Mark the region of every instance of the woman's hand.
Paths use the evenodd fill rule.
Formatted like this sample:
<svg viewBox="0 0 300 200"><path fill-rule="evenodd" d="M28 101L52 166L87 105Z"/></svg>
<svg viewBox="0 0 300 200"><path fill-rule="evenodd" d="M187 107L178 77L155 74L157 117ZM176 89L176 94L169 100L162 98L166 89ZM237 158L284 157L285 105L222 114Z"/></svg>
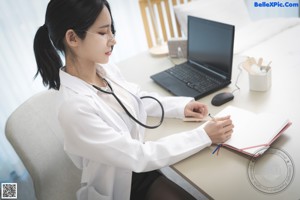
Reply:
<svg viewBox="0 0 300 200"><path fill-rule="evenodd" d="M234 125L232 123L232 119L231 121L230 116L225 116L227 117L216 118L212 120L205 125L204 129L212 141L213 144L223 143L224 142L231 138L231 136L233 132Z"/></svg>
<svg viewBox="0 0 300 200"><path fill-rule="evenodd" d="M196 101L191 101L185 106L184 113L185 117L189 117L201 119L207 116L208 112L207 106L206 105Z"/></svg>

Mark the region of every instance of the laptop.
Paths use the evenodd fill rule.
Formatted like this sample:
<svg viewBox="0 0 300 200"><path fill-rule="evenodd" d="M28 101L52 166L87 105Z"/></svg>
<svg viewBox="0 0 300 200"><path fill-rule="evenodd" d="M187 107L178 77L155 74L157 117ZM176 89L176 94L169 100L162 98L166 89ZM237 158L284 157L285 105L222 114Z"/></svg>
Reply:
<svg viewBox="0 0 300 200"><path fill-rule="evenodd" d="M235 27L231 25L209 20L192 16L188 16L188 29L187 52L187 61L181 64L172 67L166 70L153 75L151 77L155 82L176 96L183 96L192 97L198 99L212 93L225 87L231 83L234 40L234 35Z"/></svg>

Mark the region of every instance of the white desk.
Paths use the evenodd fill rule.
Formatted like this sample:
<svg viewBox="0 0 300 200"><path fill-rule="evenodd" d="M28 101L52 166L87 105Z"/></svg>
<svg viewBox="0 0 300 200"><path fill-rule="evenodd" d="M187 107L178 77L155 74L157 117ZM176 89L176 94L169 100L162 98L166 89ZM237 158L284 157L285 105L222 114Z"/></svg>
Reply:
<svg viewBox="0 0 300 200"><path fill-rule="evenodd" d="M270 194L265 193L253 186L248 175L248 166L251 158L229 150L224 148L221 149L218 156L210 154L216 146L209 147L189 158L174 165L173 168L187 180L202 192L214 199L272 199L291 199L300 200L300 158L299 154L300 150L300 97L299 86L300 66L296 68L287 68L283 66L276 66L276 58L272 65L273 69L272 76L272 87L266 92L255 92L249 91L248 74L243 70L241 74L238 83L240 91L234 92L235 96L234 100L219 107L212 106L210 102L213 95L220 91L214 93L198 100L207 104L210 113L215 114L228 105L232 105L250 110L254 112L274 112L281 114L288 115L293 124L271 147L285 151L292 159L294 168L293 179L287 187L282 191ZM151 80L150 75L168 68L174 64L166 57L152 57L147 51L141 54L121 62L118 65L125 76L129 81L137 83L141 86L143 90L154 91L163 95L171 95ZM190 123L175 119L166 119L160 128L147 131L147 139L152 140L171 134L199 126L199 123ZM285 175L285 171L280 166L274 167L266 159L266 168L261 170L267 172L261 176L268 180L275 180L281 176ZM233 71L232 84L221 91L231 91L236 88L234 85L238 71L237 66L243 59L235 57L233 65Z"/></svg>

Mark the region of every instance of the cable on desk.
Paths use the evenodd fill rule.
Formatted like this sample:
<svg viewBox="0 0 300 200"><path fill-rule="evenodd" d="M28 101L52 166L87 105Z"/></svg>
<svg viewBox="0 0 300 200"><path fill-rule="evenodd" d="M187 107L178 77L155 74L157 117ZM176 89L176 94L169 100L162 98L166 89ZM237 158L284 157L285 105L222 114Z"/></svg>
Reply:
<svg viewBox="0 0 300 200"><path fill-rule="evenodd" d="M231 92L232 94L237 91L241 89L240 88L238 85L238 81L240 76L242 72L241 66L244 62L245 61L241 62L238 64L238 68L239 72L236 79L235 84L236 89L235 89Z"/></svg>

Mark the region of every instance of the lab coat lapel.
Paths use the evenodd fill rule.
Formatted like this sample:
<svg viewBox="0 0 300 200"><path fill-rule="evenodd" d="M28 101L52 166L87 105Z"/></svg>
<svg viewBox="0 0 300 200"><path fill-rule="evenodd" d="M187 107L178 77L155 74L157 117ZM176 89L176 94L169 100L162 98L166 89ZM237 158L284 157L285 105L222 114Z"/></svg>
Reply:
<svg viewBox="0 0 300 200"><path fill-rule="evenodd" d="M111 76L110 79L112 81L116 84L117 84L125 90L129 92L132 96L138 103L137 105L134 105L134 108L137 112L138 110L137 116L138 120L142 122L142 123L146 123L147 115L147 114L144 108L143 103L140 98L137 94L138 87L134 85L128 83L124 81L120 81L113 76ZM145 128L139 125L138 126L138 131L134 133L131 133L132 137L136 139L138 139L143 142L144 140L144 136Z"/></svg>
<svg viewBox="0 0 300 200"><path fill-rule="evenodd" d="M97 108L95 109L98 115L104 120L111 126L116 130L122 131L123 132L128 129L125 123L115 111L110 107L98 96L98 92L93 95L92 96L93 99Z"/></svg>
<svg viewBox="0 0 300 200"><path fill-rule="evenodd" d="M145 110L142 102L139 96L138 97L138 93L140 89L137 85L129 83L128 83L120 72L118 67L113 64L109 64L98 65L97 68L97 73L102 76L105 77L116 84L117 84L122 88L130 93L135 99L138 103L138 105L133 108L138 111L137 116L139 121L145 123L147 118L147 114ZM135 133L131 133L132 137L136 139L138 139L143 142L144 140L144 136L145 128L139 125L138 129Z"/></svg>

